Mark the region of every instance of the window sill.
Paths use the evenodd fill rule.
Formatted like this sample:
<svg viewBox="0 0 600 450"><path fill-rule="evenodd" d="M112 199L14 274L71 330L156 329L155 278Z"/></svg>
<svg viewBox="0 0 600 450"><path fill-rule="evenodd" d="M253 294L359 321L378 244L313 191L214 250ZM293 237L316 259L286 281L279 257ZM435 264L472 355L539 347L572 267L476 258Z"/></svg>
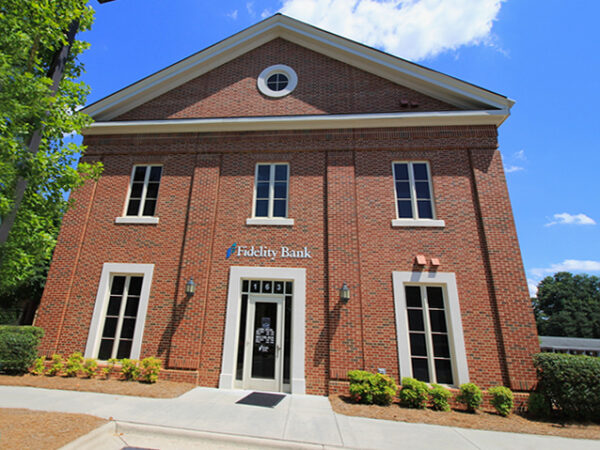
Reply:
<svg viewBox="0 0 600 450"><path fill-rule="evenodd" d="M247 218L246 221L246 225L257 225L278 226L294 226L294 219L286 218Z"/></svg>
<svg viewBox="0 0 600 450"><path fill-rule="evenodd" d="M155 225L159 223L159 217L130 217L124 216L126 217L119 217L115 218L115 224L140 224Z"/></svg>
<svg viewBox="0 0 600 450"><path fill-rule="evenodd" d="M393 219L391 222L392 227L445 227L445 220L421 219Z"/></svg>

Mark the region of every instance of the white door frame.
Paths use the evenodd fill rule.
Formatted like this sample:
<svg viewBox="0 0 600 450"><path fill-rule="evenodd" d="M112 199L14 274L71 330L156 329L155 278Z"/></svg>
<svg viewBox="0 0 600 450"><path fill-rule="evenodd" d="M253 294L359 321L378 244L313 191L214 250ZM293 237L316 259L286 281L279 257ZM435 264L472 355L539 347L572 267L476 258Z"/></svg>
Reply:
<svg viewBox="0 0 600 450"><path fill-rule="evenodd" d="M219 388L233 389L235 381L236 354L238 339L238 327L241 311L241 285L242 279L288 280L294 282L294 288L291 325L290 386L291 394L305 394L306 387L305 370L305 331L306 279L306 268L282 268L230 266L225 331L223 342L222 367L219 382Z"/></svg>

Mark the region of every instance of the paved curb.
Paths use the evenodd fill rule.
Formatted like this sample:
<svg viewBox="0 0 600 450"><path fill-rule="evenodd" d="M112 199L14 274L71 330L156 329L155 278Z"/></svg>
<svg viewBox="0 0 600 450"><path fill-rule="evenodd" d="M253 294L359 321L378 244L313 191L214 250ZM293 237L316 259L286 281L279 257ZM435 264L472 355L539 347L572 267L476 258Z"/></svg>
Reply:
<svg viewBox="0 0 600 450"><path fill-rule="evenodd" d="M116 426L115 422L111 421L103 425L82 436L60 448L60 450L70 450L98 448L98 442L106 442L106 435L115 435L116 430Z"/></svg>

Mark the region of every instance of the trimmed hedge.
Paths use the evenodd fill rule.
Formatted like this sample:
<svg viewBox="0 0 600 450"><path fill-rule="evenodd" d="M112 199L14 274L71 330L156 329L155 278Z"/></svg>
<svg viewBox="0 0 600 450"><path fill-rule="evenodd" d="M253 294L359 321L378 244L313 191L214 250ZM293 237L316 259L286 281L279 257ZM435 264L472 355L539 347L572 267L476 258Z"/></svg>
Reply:
<svg viewBox="0 0 600 450"><path fill-rule="evenodd" d="M0 326L0 372L9 373L26 373L37 357L37 348L44 332L41 328L30 326Z"/></svg>
<svg viewBox="0 0 600 450"><path fill-rule="evenodd" d="M573 355L554 353L541 353L534 356L534 364L536 368L538 381L537 392L543 396L546 401L566 417L587 420L600 421L600 358L580 355Z"/></svg>
<svg viewBox="0 0 600 450"><path fill-rule="evenodd" d="M397 386L393 378L377 373L372 373L360 370L348 371L348 377L350 381L350 386L349 388L352 400L358 403L384 405L388 405L392 403L397 391Z"/></svg>

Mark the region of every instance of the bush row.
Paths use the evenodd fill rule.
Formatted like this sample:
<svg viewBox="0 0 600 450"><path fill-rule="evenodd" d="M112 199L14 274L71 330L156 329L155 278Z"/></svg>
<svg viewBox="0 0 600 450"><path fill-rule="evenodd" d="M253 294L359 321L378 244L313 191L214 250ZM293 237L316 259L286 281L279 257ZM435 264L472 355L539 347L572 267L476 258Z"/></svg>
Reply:
<svg viewBox="0 0 600 450"><path fill-rule="evenodd" d="M91 358L84 358L80 352L75 352L65 359L62 355L56 354L52 356L50 364L46 368L45 357L40 357L36 359L30 369L31 374L37 375L75 377L81 375L88 378L93 378L99 375L106 379L115 373L120 374L124 380L131 381L137 381L149 383L155 383L158 379L161 366L161 361L153 357L149 357L140 361L129 359L109 359L104 367L98 367L98 360Z"/></svg>
<svg viewBox="0 0 600 450"><path fill-rule="evenodd" d="M384 405L390 405L397 396L402 406L413 408L425 408L429 405L432 409L440 411L449 411L452 394L448 388L435 384L429 386L424 382L408 377L402 378L400 390L393 378L389 376L360 370L348 371L348 377L350 381L350 394L353 401L358 403ZM514 405L514 397L511 390L502 386L489 388L488 392L491 396L491 403L499 414L503 416L509 415ZM460 386L460 390L456 397L456 401L463 404L469 412L474 412L482 406L483 396L479 387L472 383L467 383Z"/></svg>
<svg viewBox="0 0 600 450"><path fill-rule="evenodd" d="M41 328L30 326L6 326L2 325L0 328L0 373L25 373L34 361L37 355L37 348L44 332Z"/></svg>

